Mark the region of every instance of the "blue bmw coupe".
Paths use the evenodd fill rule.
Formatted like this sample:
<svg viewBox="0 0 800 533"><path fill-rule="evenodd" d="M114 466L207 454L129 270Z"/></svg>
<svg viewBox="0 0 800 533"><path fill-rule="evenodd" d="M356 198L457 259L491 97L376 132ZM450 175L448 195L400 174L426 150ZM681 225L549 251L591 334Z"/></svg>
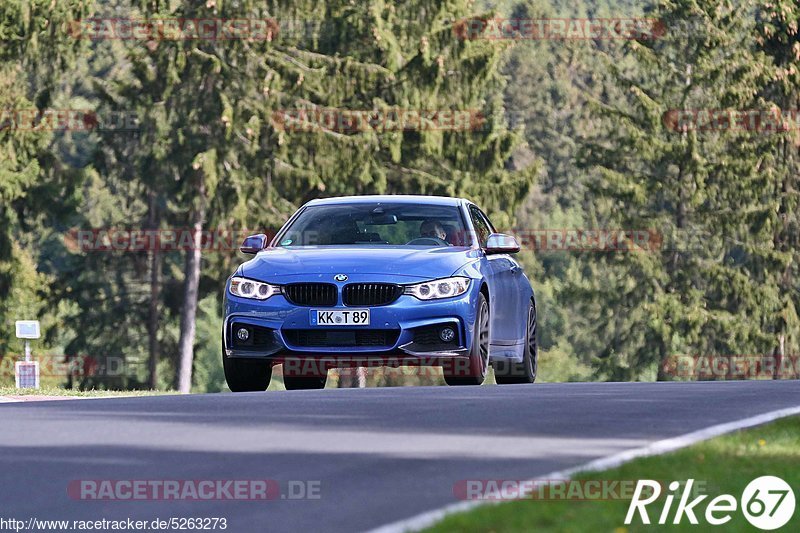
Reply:
<svg viewBox="0 0 800 533"><path fill-rule="evenodd" d="M222 356L226 379L231 391L264 391L270 382L273 365L283 363L286 389L324 388L328 369L346 361L349 366L390 365L439 365L448 385L481 385L491 363L498 383L534 383L537 370L537 328L536 299L528 279L513 255L521 248L513 237L496 232L491 222L478 206L464 199L423 196L366 196L312 200L297 211L270 242L265 234L247 237L240 251L256 256L240 266L228 281L225 293Z"/></svg>

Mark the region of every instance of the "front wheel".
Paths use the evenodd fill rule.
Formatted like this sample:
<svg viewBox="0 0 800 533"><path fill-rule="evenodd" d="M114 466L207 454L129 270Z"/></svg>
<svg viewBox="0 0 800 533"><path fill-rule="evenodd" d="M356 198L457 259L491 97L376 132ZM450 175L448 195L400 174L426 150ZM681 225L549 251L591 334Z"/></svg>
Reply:
<svg viewBox="0 0 800 533"><path fill-rule="evenodd" d="M498 384L513 384L534 383L537 374L538 366L538 357L537 320L536 309L532 300L529 306L527 319L526 338L522 362L504 361L498 361L494 363L495 379Z"/></svg>
<svg viewBox="0 0 800 533"><path fill-rule="evenodd" d="M272 371L272 365L270 361L261 359L244 359L230 358L226 356L223 345L222 355L224 372L227 384L232 392L262 392L266 390L270 382Z"/></svg>
<svg viewBox="0 0 800 533"><path fill-rule="evenodd" d="M488 369L489 359L489 340L490 314L488 302L482 292L478 295L477 312L474 329L472 347L466 372L458 371L459 365L455 363L454 368L444 367L444 379L449 386L480 385L484 382Z"/></svg>

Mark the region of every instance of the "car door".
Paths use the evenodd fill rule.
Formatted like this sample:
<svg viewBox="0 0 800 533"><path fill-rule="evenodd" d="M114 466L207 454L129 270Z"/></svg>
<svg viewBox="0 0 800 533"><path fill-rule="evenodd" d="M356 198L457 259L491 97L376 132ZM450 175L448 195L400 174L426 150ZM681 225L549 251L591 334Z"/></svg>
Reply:
<svg viewBox="0 0 800 533"><path fill-rule="evenodd" d="M491 329L491 344L497 346L510 346L519 343L518 327L516 323L520 320L516 312L518 305L519 294L515 289L516 285L514 268L519 266L506 254L484 256L490 293ZM496 232L485 214L476 206L470 205L469 210L472 223L477 235L481 248L485 250L489 234Z"/></svg>

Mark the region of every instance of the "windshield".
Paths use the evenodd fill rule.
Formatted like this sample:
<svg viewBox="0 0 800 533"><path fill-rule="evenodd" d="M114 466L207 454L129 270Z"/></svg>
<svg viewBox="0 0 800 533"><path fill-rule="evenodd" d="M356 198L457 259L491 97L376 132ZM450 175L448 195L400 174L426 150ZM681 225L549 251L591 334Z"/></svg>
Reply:
<svg viewBox="0 0 800 533"><path fill-rule="evenodd" d="M280 237L278 247L354 245L463 246L467 245L465 226L459 208L454 206L439 206L412 204L390 204L377 202L311 206L305 208Z"/></svg>

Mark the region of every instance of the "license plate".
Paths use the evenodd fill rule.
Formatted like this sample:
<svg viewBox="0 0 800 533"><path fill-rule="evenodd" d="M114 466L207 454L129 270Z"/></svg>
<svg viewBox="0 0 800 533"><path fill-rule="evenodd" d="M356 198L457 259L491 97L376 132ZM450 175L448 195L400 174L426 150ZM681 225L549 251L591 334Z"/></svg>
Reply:
<svg viewBox="0 0 800 533"><path fill-rule="evenodd" d="M336 311L311 310L311 326L368 326L370 323L370 311L367 309L353 309L355 310Z"/></svg>

